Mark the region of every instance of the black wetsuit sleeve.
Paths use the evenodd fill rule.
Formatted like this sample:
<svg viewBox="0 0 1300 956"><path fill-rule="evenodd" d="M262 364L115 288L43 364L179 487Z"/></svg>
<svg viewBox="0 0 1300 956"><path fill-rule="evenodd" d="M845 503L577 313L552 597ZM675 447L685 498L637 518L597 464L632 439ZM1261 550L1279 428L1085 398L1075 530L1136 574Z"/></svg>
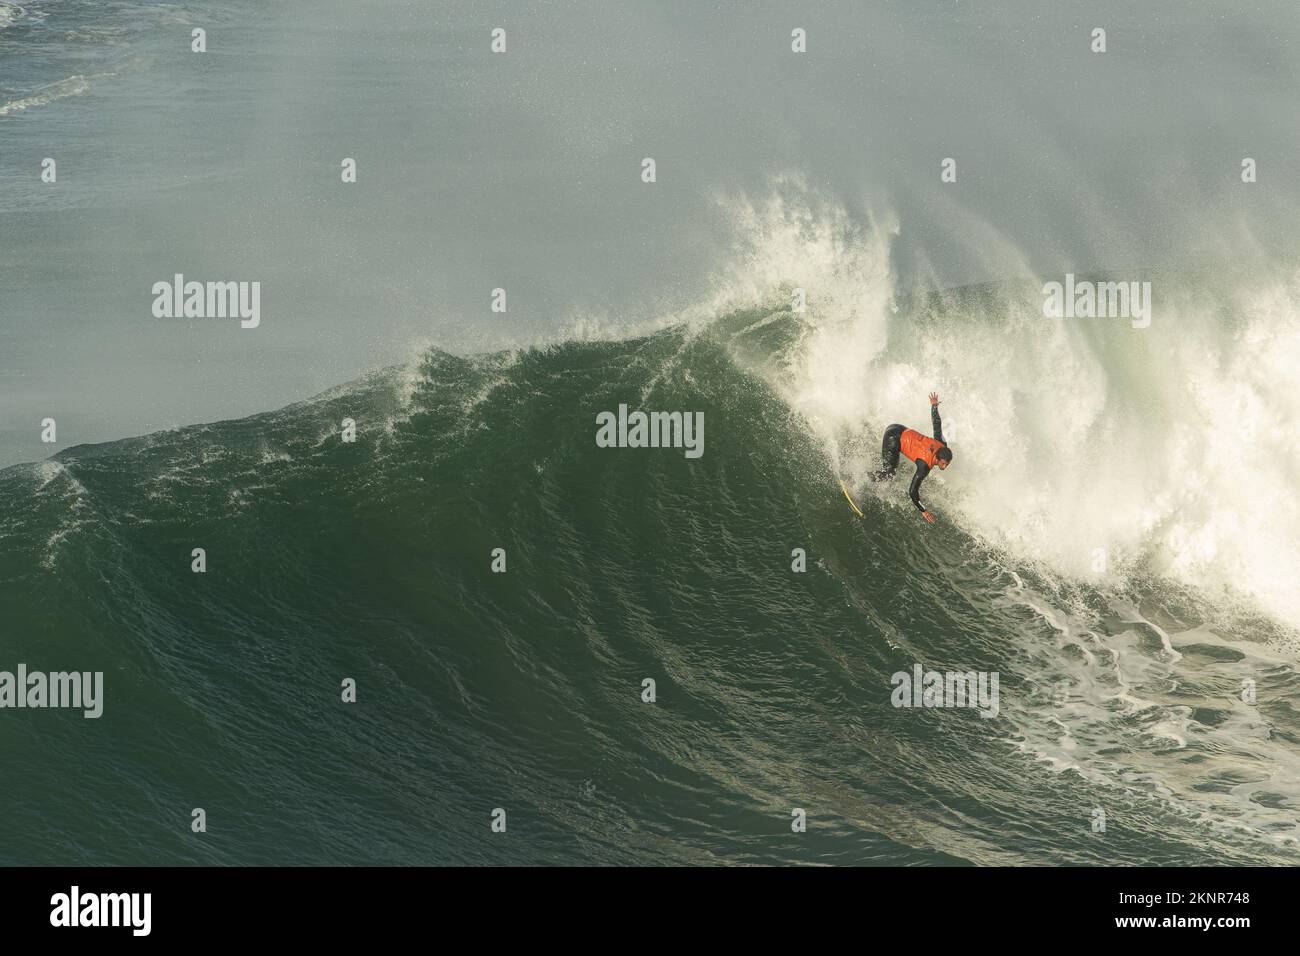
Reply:
<svg viewBox="0 0 1300 956"><path fill-rule="evenodd" d="M919 511L926 511L919 500L919 491L921 484L928 474L930 468L924 461L916 460L916 470L909 489L909 496Z"/></svg>
<svg viewBox="0 0 1300 956"><path fill-rule="evenodd" d="M941 419L938 410L937 405L931 405L931 414L933 430L933 437L942 443L945 442L942 433Z"/></svg>

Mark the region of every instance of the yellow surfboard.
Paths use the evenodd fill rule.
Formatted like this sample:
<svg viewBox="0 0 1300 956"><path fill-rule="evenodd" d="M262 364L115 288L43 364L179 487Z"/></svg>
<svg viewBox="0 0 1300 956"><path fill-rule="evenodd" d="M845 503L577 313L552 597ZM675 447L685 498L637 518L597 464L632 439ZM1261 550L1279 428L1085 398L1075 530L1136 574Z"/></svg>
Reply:
<svg viewBox="0 0 1300 956"><path fill-rule="evenodd" d="M842 479L840 479L840 484L846 498L856 514L860 517L864 517L863 513L859 508L850 494Z"/></svg>

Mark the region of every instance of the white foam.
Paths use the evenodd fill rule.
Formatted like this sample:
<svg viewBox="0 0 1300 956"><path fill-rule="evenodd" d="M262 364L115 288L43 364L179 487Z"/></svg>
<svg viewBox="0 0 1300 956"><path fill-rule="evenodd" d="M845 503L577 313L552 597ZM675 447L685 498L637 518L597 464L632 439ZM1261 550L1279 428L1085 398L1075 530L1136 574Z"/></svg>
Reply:
<svg viewBox="0 0 1300 956"><path fill-rule="evenodd" d="M92 77L81 75L74 75L42 88L26 96L15 99L0 105L0 117L12 115L34 107L45 105L51 102L68 97L82 95L90 89Z"/></svg>
<svg viewBox="0 0 1300 956"><path fill-rule="evenodd" d="M88 503L90 493L73 475L67 466L59 462L47 459L35 465L35 475L39 482L32 495L39 498L52 497L63 506L59 528L48 537L41 561L43 567L50 571L56 568L61 544L72 534L91 522L93 515Z"/></svg>
<svg viewBox="0 0 1300 956"><path fill-rule="evenodd" d="M1300 591L1293 579L1300 562L1300 505L1293 476L1300 471L1300 390L1294 389L1294 369L1300 365L1300 273L1223 288L1203 279L1194 289L1157 279L1152 284L1155 313L1150 328L1138 330L1124 319L1045 319L1040 284L1006 283L1006 313L982 315L947 295L949 313L933 320L897 310L889 244L898 228L889 216L853 216L786 177L763 202L737 196L728 200L739 235L734 265L720 279L716 309L787 305L791 286L808 290L800 346L771 377L790 405L806 419L836 465L858 480L878 455L880 428L895 421L929 432L927 393L937 389L955 464L927 480L926 493L942 519L1042 570L1111 588L1122 586L1135 570L1150 571L1192 587L1223 604L1245 599L1289 626L1300 613ZM841 446L852 434L865 436L856 457ZM1024 258L1010 255L1008 274L1019 277Z"/></svg>

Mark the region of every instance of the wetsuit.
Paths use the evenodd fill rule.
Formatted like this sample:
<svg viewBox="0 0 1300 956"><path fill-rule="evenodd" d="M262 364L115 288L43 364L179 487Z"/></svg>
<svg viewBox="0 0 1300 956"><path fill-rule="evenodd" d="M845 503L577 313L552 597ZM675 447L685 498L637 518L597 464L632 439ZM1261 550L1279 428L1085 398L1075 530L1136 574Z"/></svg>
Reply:
<svg viewBox="0 0 1300 956"><path fill-rule="evenodd" d="M892 424L885 430L882 445L882 470L873 474L872 479L876 481L891 477L895 474L901 452L906 452L910 460L915 461L916 469L909 490L909 496L919 511L925 512L919 498L920 486L937 460L934 453L946 445L942 435L941 421L937 405L931 405L931 414L934 438L930 438L900 424Z"/></svg>

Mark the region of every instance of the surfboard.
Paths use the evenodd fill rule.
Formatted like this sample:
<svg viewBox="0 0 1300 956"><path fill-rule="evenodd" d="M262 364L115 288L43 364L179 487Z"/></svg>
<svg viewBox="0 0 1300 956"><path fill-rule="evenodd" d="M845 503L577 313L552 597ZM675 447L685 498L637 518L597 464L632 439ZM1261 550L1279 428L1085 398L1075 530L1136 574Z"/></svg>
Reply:
<svg viewBox="0 0 1300 956"><path fill-rule="evenodd" d="M864 517L863 513L859 508L846 487L842 478L839 482L846 498L856 514L860 517Z"/></svg>

